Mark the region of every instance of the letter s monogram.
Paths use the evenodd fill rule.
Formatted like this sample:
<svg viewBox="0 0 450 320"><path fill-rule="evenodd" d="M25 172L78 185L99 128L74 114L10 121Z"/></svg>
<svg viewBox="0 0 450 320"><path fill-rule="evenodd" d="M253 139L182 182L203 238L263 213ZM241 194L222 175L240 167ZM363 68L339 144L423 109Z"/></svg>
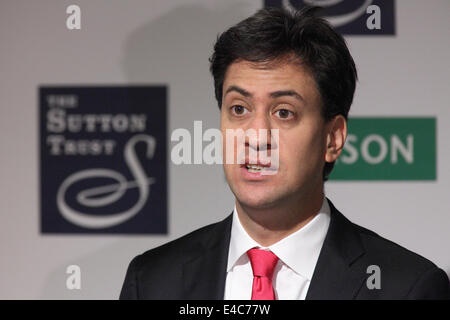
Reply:
<svg viewBox="0 0 450 320"><path fill-rule="evenodd" d="M111 227L119 224L129 219L137 214L142 208L148 199L149 193L149 185L155 182L154 178L147 177L145 172L140 163L135 151L135 145L139 142L145 142L147 146L146 158L152 159L156 146L155 138L148 135L140 134L132 137L127 143L125 147L124 154L125 161L135 179L134 181L127 181L125 177L120 173L111 169L97 168L83 170L72 174L65 179L58 190L57 197L57 205L60 212L64 218L72 223L85 228L97 229ZM106 215L96 216L92 214L78 211L70 207L65 200L66 191L73 183L89 178L108 178L115 179L117 183L84 190L78 193L76 198L78 202L87 207L99 207L112 204L120 199L125 193L127 189L139 187L139 197L134 206L123 212L115 213ZM97 195L108 194L101 197Z"/></svg>

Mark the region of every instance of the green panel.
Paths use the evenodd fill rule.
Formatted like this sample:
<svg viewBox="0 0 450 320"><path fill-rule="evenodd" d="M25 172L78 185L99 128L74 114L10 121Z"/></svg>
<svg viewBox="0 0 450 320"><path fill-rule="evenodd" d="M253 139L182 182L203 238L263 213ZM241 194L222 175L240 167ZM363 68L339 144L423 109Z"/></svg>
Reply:
<svg viewBox="0 0 450 320"><path fill-rule="evenodd" d="M330 180L436 180L436 118L374 118L359 117L348 119L348 137L343 151L330 176Z"/></svg>

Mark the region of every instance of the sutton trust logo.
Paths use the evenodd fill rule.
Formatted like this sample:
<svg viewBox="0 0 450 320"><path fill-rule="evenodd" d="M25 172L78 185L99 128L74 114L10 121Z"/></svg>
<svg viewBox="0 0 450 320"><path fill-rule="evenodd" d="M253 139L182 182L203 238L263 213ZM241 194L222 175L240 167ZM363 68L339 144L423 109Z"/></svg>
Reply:
<svg viewBox="0 0 450 320"><path fill-rule="evenodd" d="M151 233L166 233L167 198L166 155L166 124L165 87L132 87L41 87L41 228L44 233L66 232Z"/></svg>

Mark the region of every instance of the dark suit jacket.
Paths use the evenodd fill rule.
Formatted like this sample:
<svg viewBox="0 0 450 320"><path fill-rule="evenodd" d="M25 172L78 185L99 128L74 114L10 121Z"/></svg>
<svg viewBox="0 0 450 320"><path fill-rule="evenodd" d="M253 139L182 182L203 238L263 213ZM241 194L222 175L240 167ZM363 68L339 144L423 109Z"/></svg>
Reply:
<svg viewBox="0 0 450 320"><path fill-rule="evenodd" d="M314 271L306 299L450 299L450 286L448 277L445 272L430 261L382 237L371 231L354 224L344 217L329 201L331 210L331 219L329 228ZM134 258L129 265L121 293L119 299L223 299L225 286L227 261L232 221L232 214L224 220L202 228L171 242L146 252ZM372 282L371 276L374 272L366 269L371 265L379 266L380 288L369 289L367 282Z"/></svg>

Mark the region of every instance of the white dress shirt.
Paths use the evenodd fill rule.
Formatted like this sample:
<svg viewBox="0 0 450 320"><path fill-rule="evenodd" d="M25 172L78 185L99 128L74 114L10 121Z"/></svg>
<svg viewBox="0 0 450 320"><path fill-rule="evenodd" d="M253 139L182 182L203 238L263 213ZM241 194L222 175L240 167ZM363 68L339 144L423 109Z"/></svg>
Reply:
<svg viewBox="0 0 450 320"><path fill-rule="evenodd" d="M307 224L300 229L274 244L268 247L263 247L250 237L239 220L236 207L234 208L230 244L228 257L227 271L224 300L251 300L253 274L250 262L246 252L250 249L255 247L272 251L279 259L275 268L272 282L276 299L281 300L304 300L306 296L310 283L330 222L330 208L325 196L322 206L318 214Z"/></svg>

